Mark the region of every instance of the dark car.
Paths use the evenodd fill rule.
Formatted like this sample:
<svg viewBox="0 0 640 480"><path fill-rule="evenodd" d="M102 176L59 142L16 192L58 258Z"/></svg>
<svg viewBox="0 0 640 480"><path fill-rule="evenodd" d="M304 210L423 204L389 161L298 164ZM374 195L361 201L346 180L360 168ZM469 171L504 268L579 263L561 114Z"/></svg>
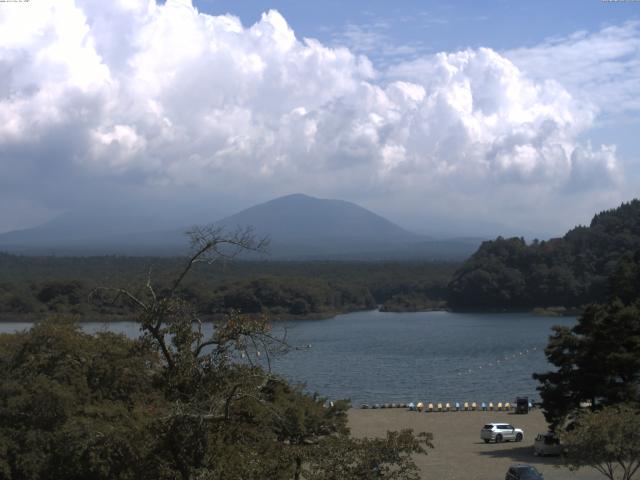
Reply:
<svg viewBox="0 0 640 480"><path fill-rule="evenodd" d="M528 397L524 396L526 397L518 397L516 398L516 402L515 413L520 414L527 414L529 411L529 401Z"/></svg>
<svg viewBox="0 0 640 480"><path fill-rule="evenodd" d="M505 480L543 480L544 478L542 474L534 467L530 465L522 464L513 465L509 468L505 477Z"/></svg>

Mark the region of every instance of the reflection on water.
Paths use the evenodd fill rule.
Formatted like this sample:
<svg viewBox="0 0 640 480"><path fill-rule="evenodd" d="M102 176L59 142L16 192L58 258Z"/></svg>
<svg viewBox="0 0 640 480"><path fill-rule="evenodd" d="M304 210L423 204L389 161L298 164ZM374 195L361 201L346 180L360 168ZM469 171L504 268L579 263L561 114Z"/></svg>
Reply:
<svg viewBox="0 0 640 480"><path fill-rule="evenodd" d="M523 314L461 314L445 312L405 313L398 314L372 311L348 314L325 320L277 322L274 327L275 334L286 334L288 342L295 348L289 353L273 360L272 369L293 381L304 382L310 392L316 391L331 399L350 398L354 404L369 403L423 401L512 401L517 394L537 397L536 384L530 374L550 368L543 354L552 325L572 325L576 320L572 318L549 318ZM91 333L108 329L134 337L139 335L139 326L133 322L101 323L85 323L82 328ZM30 323L0 323L0 332L10 332L28 328Z"/></svg>

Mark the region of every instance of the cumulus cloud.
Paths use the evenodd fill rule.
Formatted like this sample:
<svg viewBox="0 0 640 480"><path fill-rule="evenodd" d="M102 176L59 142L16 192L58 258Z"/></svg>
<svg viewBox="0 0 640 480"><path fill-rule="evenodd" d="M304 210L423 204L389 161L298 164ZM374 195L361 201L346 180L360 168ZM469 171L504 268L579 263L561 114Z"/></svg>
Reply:
<svg viewBox="0 0 640 480"><path fill-rule="evenodd" d="M606 191L619 182L620 170L614 147L582 144L576 139L592 126L599 105L580 101L556 79L539 78L516 65L517 51L508 56L483 48L427 56L380 72L368 59L345 48L329 47L314 39L299 39L278 11L269 11L253 26L244 26L234 15L212 16L199 13L188 0L167 0L162 6L151 0L100 2L92 0L59 0L2 5L0 17L0 186L19 185L24 191L53 177L60 187L105 179L143 186L205 188L223 194L244 191L249 199L297 191L356 200L397 196L396 209L420 209L424 204L442 205L442 198L452 199L452 204L471 208L480 201L500 203L517 188L526 199L536 195L555 196L567 191Z"/></svg>
<svg viewBox="0 0 640 480"><path fill-rule="evenodd" d="M396 66L387 73L390 78L404 78L423 85L429 94L420 106L420 129L414 133L421 141L420 153L427 152L441 167L442 171L461 174L462 170L488 182L508 183L541 184L551 188L559 188L574 180L574 152L579 149L581 158L590 158L589 162L600 175L606 171L608 179L615 181L618 173L616 159L602 153L612 150L604 145L595 149L588 145L578 145L576 138L591 126L597 107L577 100L556 80L534 81L501 54L489 49L482 48L448 54L443 53ZM606 168L598 168L606 156Z"/></svg>

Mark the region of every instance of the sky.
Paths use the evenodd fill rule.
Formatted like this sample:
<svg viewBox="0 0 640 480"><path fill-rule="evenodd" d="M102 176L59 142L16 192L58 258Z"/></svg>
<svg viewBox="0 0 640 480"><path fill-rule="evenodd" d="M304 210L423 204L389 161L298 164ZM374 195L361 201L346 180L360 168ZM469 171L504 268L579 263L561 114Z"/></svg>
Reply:
<svg viewBox="0 0 640 480"><path fill-rule="evenodd" d="M0 233L34 226L63 215L90 215L111 222L155 228L212 221L273 197L294 193L353 201L419 233L469 235L518 234L543 237L562 234L574 225L588 223L594 213L640 196L640 1L412 1L186 0L58 0L0 1Z"/></svg>

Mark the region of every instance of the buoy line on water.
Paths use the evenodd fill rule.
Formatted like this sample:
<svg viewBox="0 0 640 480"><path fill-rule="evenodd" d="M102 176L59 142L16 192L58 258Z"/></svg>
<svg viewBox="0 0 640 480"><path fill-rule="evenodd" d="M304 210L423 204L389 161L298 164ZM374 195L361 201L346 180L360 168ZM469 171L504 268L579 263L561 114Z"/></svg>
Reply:
<svg viewBox="0 0 640 480"><path fill-rule="evenodd" d="M468 402L419 402L415 404L413 402L407 403L377 403L373 404L363 403L359 407L363 409L383 409L406 408L412 411L428 413L459 412L465 411L492 412L508 412L515 411L516 403L506 402ZM538 404L529 400L529 409L534 409Z"/></svg>
<svg viewBox="0 0 640 480"><path fill-rule="evenodd" d="M419 411L432 412L459 411L511 411L516 407L512 403L499 401L497 402L433 402L423 403L423 408ZM455 372L457 376L461 376L476 373L481 373L482 370L487 371L492 368L504 367L510 365L510 361L543 351L543 348L534 347L503 355L499 358L491 362L482 363L471 368L459 368L451 372ZM381 409L390 408L411 408L411 403L374 403L376 404L362 403L361 408ZM428 408L431 404L432 408Z"/></svg>
<svg viewBox="0 0 640 480"><path fill-rule="evenodd" d="M474 373L479 373L480 370L501 367L510 365L510 361L533 354L537 353L543 350L533 346L532 348L519 351L510 354L506 354L492 361L469 367L458 368L454 370L457 376L467 375Z"/></svg>

